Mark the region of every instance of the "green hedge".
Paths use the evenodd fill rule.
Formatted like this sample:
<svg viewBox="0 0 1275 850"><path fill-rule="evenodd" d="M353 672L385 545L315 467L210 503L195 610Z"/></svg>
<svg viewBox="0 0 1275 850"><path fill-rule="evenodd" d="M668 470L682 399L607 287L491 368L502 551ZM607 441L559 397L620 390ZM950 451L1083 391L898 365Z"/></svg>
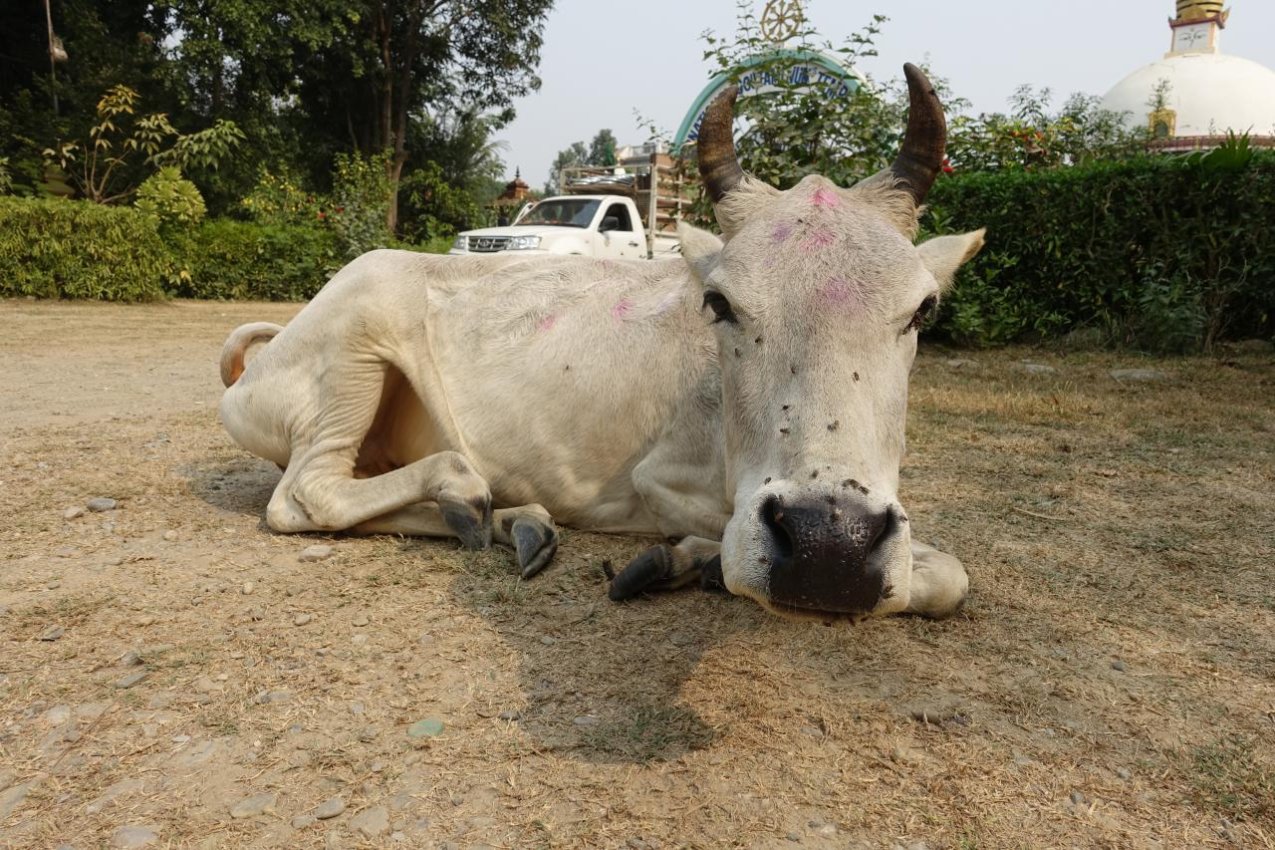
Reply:
<svg viewBox="0 0 1275 850"><path fill-rule="evenodd" d="M311 298L342 264L335 234L330 230L292 225L267 225L222 219L206 222L190 233L174 236L171 243L181 269L170 286L171 293L179 297L210 299L239 299L297 301Z"/></svg>
<svg viewBox="0 0 1275 850"><path fill-rule="evenodd" d="M63 200L0 197L0 296L35 296L43 298L74 298L125 301L153 300L164 297L164 284L173 274L173 260L153 222L132 209Z"/></svg>
<svg viewBox="0 0 1275 850"><path fill-rule="evenodd" d="M942 233L988 227L987 247L963 272L945 306L938 330L959 343L986 345L1057 338L1084 328L1110 342L1160 350L1192 350L1224 338L1275 336L1275 152L1248 152L1243 144L1233 144L1205 156L1148 158L1047 171L973 174L942 179L931 194L932 227Z"/></svg>

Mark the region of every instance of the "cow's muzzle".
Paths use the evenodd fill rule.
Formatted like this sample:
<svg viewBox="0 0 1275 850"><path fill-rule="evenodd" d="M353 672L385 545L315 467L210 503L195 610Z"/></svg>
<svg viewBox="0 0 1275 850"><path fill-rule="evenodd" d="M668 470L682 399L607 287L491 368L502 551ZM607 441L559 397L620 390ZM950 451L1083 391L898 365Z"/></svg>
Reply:
<svg viewBox="0 0 1275 850"><path fill-rule="evenodd" d="M874 612L895 592L887 580L889 558L883 557L883 550L897 539L901 522L895 508L873 510L858 502L834 495L793 497L770 495L762 501L760 520L768 538L770 553L768 602L782 612L820 617L828 614L856 616Z"/></svg>

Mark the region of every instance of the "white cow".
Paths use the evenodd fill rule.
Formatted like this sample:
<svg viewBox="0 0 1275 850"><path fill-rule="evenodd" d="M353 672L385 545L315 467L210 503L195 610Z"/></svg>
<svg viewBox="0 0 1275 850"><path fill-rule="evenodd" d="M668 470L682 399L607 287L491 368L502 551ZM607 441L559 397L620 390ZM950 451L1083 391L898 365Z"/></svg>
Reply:
<svg viewBox="0 0 1275 850"><path fill-rule="evenodd" d="M620 263L583 258L440 257L400 251L374 251L344 267L286 328L258 323L234 330L222 351L222 421L240 446L286 469L267 506L267 523L279 532L339 531L458 537L467 547L513 546L524 577L543 569L557 549L554 522L593 531L657 535L672 541L639 555L612 583L612 599L700 580L752 598L777 613L831 620L904 611L943 617L960 607L969 583L959 560L911 541L907 516L897 497L909 378L919 328L956 272L983 245L982 231L913 245L920 205L942 162L946 127L936 95L921 71L907 65L912 107L902 151L890 170L847 190L815 175L783 193L743 175L735 158L731 129L734 91L714 102L700 132L700 167L724 236L682 227L682 259ZM270 342L244 367L246 348L263 339Z"/></svg>

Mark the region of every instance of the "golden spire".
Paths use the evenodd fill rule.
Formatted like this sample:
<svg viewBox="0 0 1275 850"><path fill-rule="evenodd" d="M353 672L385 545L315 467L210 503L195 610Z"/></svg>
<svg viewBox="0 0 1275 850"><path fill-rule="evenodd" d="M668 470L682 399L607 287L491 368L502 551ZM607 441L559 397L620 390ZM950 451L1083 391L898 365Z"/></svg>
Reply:
<svg viewBox="0 0 1275 850"><path fill-rule="evenodd" d="M1177 0L1176 4L1177 12L1177 17L1173 24L1185 24L1208 21L1215 21L1224 28L1229 12L1224 9L1225 0Z"/></svg>

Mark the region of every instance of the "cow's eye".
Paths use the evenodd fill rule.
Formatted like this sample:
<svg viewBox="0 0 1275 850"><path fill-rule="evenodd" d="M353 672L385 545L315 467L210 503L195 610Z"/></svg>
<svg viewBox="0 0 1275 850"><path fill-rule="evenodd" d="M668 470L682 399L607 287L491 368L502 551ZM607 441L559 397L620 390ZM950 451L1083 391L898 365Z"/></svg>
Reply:
<svg viewBox="0 0 1275 850"><path fill-rule="evenodd" d="M906 330L908 331L919 330L932 314L937 304L937 296L931 295L924 299L912 318Z"/></svg>
<svg viewBox="0 0 1275 850"><path fill-rule="evenodd" d="M730 303L721 293L714 290L707 290L704 295L703 306L711 308L715 316L714 323L725 322L732 324L737 324L737 320Z"/></svg>

